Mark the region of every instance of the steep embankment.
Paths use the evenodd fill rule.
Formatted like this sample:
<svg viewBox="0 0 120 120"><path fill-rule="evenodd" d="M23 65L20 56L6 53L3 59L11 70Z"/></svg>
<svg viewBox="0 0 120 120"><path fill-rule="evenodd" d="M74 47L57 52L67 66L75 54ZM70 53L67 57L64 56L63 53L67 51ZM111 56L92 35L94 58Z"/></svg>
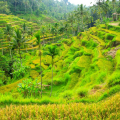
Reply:
<svg viewBox="0 0 120 120"><path fill-rule="evenodd" d="M9 47L12 41L7 40L6 36L8 35L6 35L4 36L3 34L5 30L7 25L11 25L13 32L15 29L16 28L23 29L23 26L25 22L26 30L25 32L27 33L26 36L26 42L24 46L22 46L21 50L24 51L30 51L38 48L37 44L36 43L36 38L32 35L30 34L34 34L36 31L40 30L40 29L42 25L38 25L38 23L31 22L24 19L20 19L19 17L12 15L0 14L0 41L1 45L0 43L0 51L1 49L4 53L8 48L9 50ZM53 36L52 34L46 33L45 34L41 36L42 45L43 43L45 44L46 42L50 42L50 40L58 38L58 40L60 36ZM41 19L45 20L44 21L44 24L50 23L54 23L55 21L51 18L47 16L43 15ZM19 16L22 18L26 17L27 20L27 16ZM34 19L37 17L33 16ZM11 38L12 40L12 35ZM38 19L40 19L39 17ZM42 23L43 25L43 22ZM5 37L2 37L3 36Z"/></svg>
<svg viewBox="0 0 120 120"><path fill-rule="evenodd" d="M52 96L57 97L59 97L69 101L70 102L77 102L81 101L84 102L96 102L106 98L120 91L120 77L119 73L120 57L119 58L120 52L119 48L120 40L120 27L117 27L109 25L108 26L107 30L104 25L103 26L102 24L100 28L93 27L89 29L90 30L79 34L77 37L73 37L68 39L59 39L59 43L55 43L52 45L57 45L59 49L59 55L55 56L54 60L54 64L53 77L54 75L53 84L53 92ZM30 66L31 67L30 76L33 80L37 79L39 83L40 82L39 71L40 62L39 61L39 51L36 49L37 50L31 49L35 51L33 56L28 53L24 53L24 56L26 56L25 60L23 64L26 66ZM52 76L52 68L51 64L52 60L50 56L48 56L42 55L42 59L43 79L43 84L46 85L50 85ZM43 89L43 95L49 95L50 91L50 87ZM47 50L48 45L44 46L46 47L43 47L42 53ZM4 90L6 86L4 86L0 88L1 90L5 92ZM11 86L13 85L11 84L7 86ZM9 88L11 91L10 87Z"/></svg>

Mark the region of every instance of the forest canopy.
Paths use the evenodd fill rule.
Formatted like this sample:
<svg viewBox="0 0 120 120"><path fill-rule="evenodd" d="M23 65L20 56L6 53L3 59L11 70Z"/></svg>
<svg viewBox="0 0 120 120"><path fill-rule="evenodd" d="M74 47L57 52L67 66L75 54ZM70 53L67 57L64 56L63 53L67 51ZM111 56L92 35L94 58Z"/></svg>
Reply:
<svg viewBox="0 0 120 120"><path fill-rule="evenodd" d="M57 19L61 19L61 18L64 14L74 10L76 6L65 0L58 2L60 1L48 0L3 0L5 1L1 0L0 1L0 6L5 6L1 8L0 9L0 13L11 13L15 15L20 14L34 14L39 16L39 15L43 14L47 14L47 15L55 17Z"/></svg>

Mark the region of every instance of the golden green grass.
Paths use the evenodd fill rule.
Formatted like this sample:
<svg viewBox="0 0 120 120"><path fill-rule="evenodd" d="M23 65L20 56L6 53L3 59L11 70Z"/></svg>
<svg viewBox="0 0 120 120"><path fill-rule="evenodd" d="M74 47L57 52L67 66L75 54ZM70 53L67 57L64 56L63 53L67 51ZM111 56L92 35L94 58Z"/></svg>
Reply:
<svg viewBox="0 0 120 120"><path fill-rule="evenodd" d="M104 101L102 101L98 103L89 104L77 103L64 104L56 105L57 104L49 105L40 105L42 106L36 105L26 105L22 106L22 105L17 106L13 105L7 106L5 108L1 108L0 111L1 120L25 120L23 119L30 120L114 120L119 120L120 118L120 93L119 93Z"/></svg>

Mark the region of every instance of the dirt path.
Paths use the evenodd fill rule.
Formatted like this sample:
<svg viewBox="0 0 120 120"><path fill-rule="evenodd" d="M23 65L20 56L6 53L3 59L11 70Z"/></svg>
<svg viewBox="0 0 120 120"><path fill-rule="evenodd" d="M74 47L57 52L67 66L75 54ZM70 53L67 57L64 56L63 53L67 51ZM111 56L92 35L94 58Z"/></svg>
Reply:
<svg viewBox="0 0 120 120"><path fill-rule="evenodd" d="M119 50L120 48L120 47L116 47L116 48L110 50L108 53L109 56L112 56L112 58L115 58L117 50Z"/></svg>
<svg viewBox="0 0 120 120"><path fill-rule="evenodd" d="M119 24L120 22L116 22L118 23L109 23L109 25L118 26L119 26Z"/></svg>

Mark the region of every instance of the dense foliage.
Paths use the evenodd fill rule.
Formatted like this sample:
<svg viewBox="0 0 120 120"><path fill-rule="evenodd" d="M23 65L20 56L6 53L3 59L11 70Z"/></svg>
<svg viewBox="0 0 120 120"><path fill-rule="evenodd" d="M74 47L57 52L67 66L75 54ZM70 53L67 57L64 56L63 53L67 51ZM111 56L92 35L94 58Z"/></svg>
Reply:
<svg viewBox="0 0 120 120"><path fill-rule="evenodd" d="M57 19L62 19L64 15L65 14L73 10L74 10L75 6L76 5L74 5L69 2L64 1L66 0L60 1L62 2L51 0L3 0L5 1L1 0L0 0L0 4L2 7L0 11L2 12L0 13L8 13L12 12L11 13L16 15L19 14L34 14L38 16L42 15L40 14L45 14L51 16L52 16ZM4 5L4 9L3 7Z"/></svg>
<svg viewBox="0 0 120 120"><path fill-rule="evenodd" d="M69 3L68 0L57 1L51 0L12 0L10 1L6 0L2 1L0 0L0 12L5 14L0 14L0 107L5 107L0 109L0 113L1 119L74 119L114 119L119 119L120 117L119 104L120 80L120 24L119 9L120 1L111 1L97 0L95 6L87 7L82 4L77 7L74 11L70 12L75 6ZM48 104L46 106L41 104ZM10 105L9 107L5 105Z"/></svg>

